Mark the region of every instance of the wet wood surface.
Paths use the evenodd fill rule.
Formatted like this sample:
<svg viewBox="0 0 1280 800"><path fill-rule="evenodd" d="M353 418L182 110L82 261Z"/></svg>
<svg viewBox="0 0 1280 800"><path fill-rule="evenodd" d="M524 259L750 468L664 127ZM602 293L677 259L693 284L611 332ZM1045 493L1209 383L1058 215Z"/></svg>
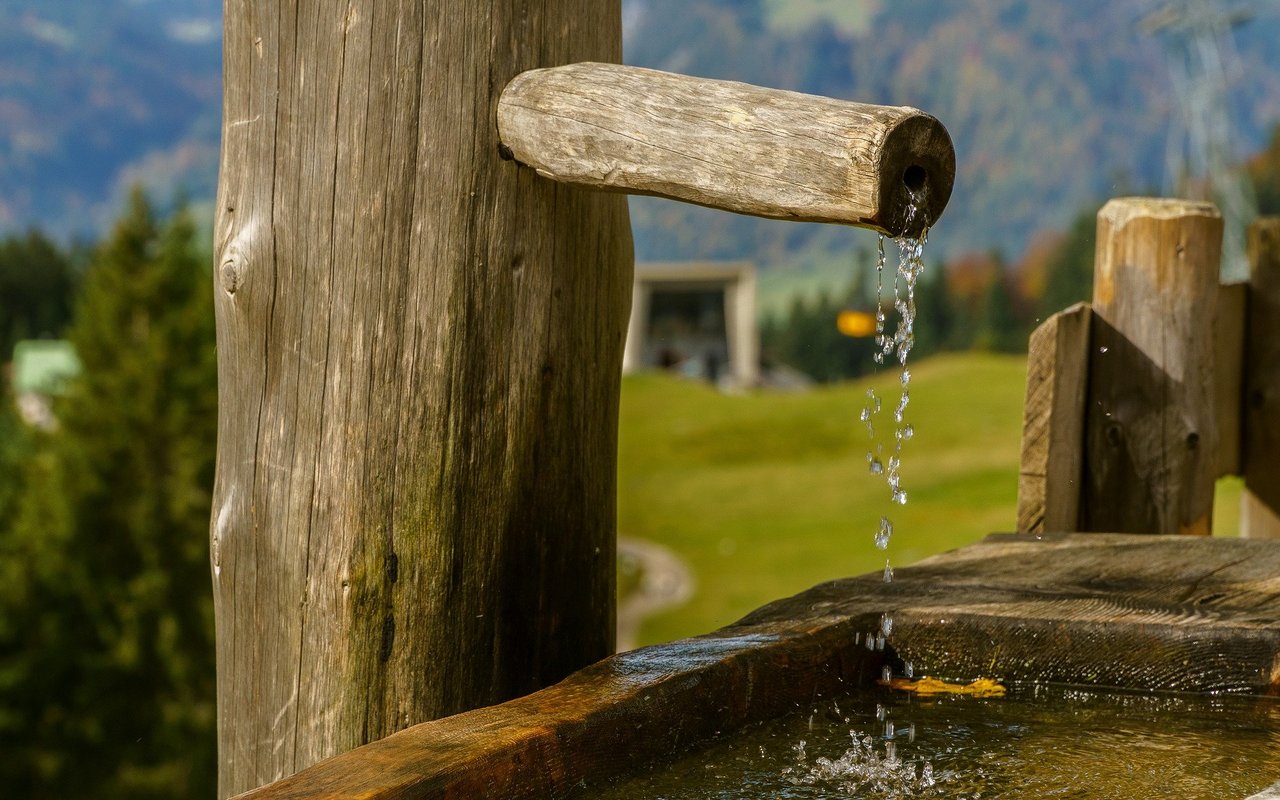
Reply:
<svg viewBox="0 0 1280 800"><path fill-rule="evenodd" d="M948 133L936 119L914 108L870 105L728 81L706 79L617 64L581 63L521 73L504 88L497 110L499 131L505 152L547 178L601 189L663 196L746 214L793 220L844 223L876 228L892 235L915 234L938 219L950 196L955 172L955 153ZM915 192L922 207L913 217L907 213Z"/></svg>
<svg viewBox="0 0 1280 800"><path fill-rule="evenodd" d="M255 800L294 798L554 798L582 783L593 784L756 720L806 707L819 697L873 685L885 663L897 672L910 660L916 673L960 682L982 677L1006 682L1039 681L1144 690L1276 694L1280 691L1280 542L1158 535L1072 534L1056 536L1004 535L898 570L894 582L885 585L879 573L826 583L791 598L780 600L713 634L613 656L533 695L412 728L313 766L275 784L244 795ZM866 645L886 612L895 621L882 651Z"/></svg>

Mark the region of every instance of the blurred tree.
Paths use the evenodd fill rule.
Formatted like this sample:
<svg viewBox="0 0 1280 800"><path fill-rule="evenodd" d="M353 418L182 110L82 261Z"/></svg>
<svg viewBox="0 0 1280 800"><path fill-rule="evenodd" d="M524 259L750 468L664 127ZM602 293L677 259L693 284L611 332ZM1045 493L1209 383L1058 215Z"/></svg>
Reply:
<svg viewBox="0 0 1280 800"><path fill-rule="evenodd" d="M13 523L0 533L4 584L0 588L0 783L13 797L213 797L215 792L215 730L212 604L206 543L216 427L216 394L212 302L207 270L195 253L193 224L183 209L161 225L143 194L134 192L126 212L90 264L69 335L83 364L83 374L56 409L60 429L44 436L27 465L25 486Z"/></svg>
<svg viewBox="0 0 1280 800"><path fill-rule="evenodd" d="M768 319L762 329L762 347L766 362L785 364L806 374L817 381L830 382L855 377L869 372L874 365L872 361L873 343L870 338L852 338L841 333L835 325L841 309L851 308L867 309L865 303L841 302L830 291L824 291L810 301L798 296L794 299L786 317L782 320ZM838 297L856 298L863 295L860 281L856 278L850 288Z"/></svg>
<svg viewBox="0 0 1280 800"><path fill-rule="evenodd" d="M20 491L21 468L28 450L29 438L17 415L15 399L7 385L0 378L0 532L7 531ZM0 560L5 557L0 550Z"/></svg>
<svg viewBox="0 0 1280 800"><path fill-rule="evenodd" d="M1268 147L1252 159L1248 166L1248 173L1254 185L1260 215L1280 215L1280 123L1273 130Z"/></svg>
<svg viewBox="0 0 1280 800"><path fill-rule="evenodd" d="M70 257L40 232L33 229L24 234L11 236L0 242L0 363L11 361L14 343L22 339L61 335L70 319L76 280Z"/></svg>
<svg viewBox="0 0 1280 800"><path fill-rule="evenodd" d="M996 352L1012 353L1026 351L1027 332L1016 314L1014 296L1009 287L1010 277L1004 267L1002 258L997 254L992 254L996 267L990 274L982 301L974 343L975 348Z"/></svg>
<svg viewBox="0 0 1280 800"><path fill-rule="evenodd" d="M945 270L942 264L925 267L916 289L917 321L915 328L915 345L912 352L912 358L922 358L944 349L953 337L956 317L953 300L948 291Z"/></svg>
<svg viewBox="0 0 1280 800"><path fill-rule="evenodd" d="M1039 317L1044 318L1077 302L1091 301L1095 250L1097 208L1092 206L1076 215L1068 232L1047 262L1044 290L1039 303Z"/></svg>

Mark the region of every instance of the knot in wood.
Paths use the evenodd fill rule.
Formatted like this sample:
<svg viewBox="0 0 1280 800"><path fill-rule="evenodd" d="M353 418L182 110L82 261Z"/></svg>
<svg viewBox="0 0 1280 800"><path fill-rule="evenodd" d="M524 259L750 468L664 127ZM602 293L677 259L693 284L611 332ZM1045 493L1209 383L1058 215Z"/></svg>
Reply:
<svg viewBox="0 0 1280 800"><path fill-rule="evenodd" d="M221 262L218 272L218 277L221 288L229 295L234 295L242 282L242 266L237 253L231 252Z"/></svg>

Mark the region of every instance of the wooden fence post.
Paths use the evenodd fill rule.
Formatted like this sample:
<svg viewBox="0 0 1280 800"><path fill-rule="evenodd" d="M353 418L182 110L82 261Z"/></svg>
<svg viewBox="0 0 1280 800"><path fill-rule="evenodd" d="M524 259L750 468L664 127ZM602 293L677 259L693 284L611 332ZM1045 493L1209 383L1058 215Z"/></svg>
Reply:
<svg viewBox="0 0 1280 800"><path fill-rule="evenodd" d="M1213 337L1222 229L1222 218L1211 204L1172 200L1129 198L1110 201L1099 213L1086 422L1086 477L1081 513L1081 531L1210 534L1217 451Z"/></svg>
<svg viewBox="0 0 1280 800"><path fill-rule="evenodd" d="M1084 461L1084 419L1088 376L1091 310L1087 304L1079 303L1050 316L1031 335L1028 352L1028 374L1021 447L1016 530L1021 533L1071 532L1078 530Z"/></svg>
<svg viewBox="0 0 1280 800"><path fill-rule="evenodd" d="M1250 268L1248 323L1245 345L1243 470L1246 486L1242 499L1241 527L1243 535L1256 538L1280 538L1280 459L1277 455L1280 451L1280 217L1267 217L1255 221L1248 230L1248 249Z"/></svg>
<svg viewBox="0 0 1280 800"><path fill-rule="evenodd" d="M220 416L211 541L217 622L220 795L228 797L412 724L533 691L613 652L616 428L619 372L631 286L631 247L625 198L558 185L499 157L495 107L504 84L525 69L586 60L617 61L621 54L619 0L494 4L461 0L286 3L246 0L225 6L224 108L216 235Z"/></svg>

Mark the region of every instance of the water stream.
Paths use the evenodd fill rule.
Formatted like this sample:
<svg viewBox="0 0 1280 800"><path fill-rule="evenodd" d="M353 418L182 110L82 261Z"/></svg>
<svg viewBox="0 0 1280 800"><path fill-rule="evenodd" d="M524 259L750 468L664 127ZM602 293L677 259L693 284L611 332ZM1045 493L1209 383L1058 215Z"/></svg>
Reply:
<svg viewBox="0 0 1280 800"><path fill-rule="evenodd" d="M905 236L895 238L898 260L893 275L893 310L897 317L897 324L892 336L888 331L884 298L886 258L884 235L878 238L876 273L876 320L873 359L877 369L891 357L898 361L900 392L893 414L893 441L889 445L878 439L876 422L883 409L883 402L873 387L867 389L866 403L859 416L868 434L869 448L866 456L871 474L884 477L892 505L905 506L908 496L902 482L901 470L904 446L915 434L914 428L907 420L911 375L907 360L915 343L916 287L923 270L923 252L927 237L927 228L916 238ZM887 514L880 517L873 539L875 546L886 554L883 578L885 583L892 582L894 573L888 550L894 531L893 522ZM892 631L893 621L891 614L885 613L881 619L880 629L867 635L867 648L883 651L885 641ZM892 760L895 746L893 721L885 721L885 758ZM912 192L907 212L908 227L924 206L923 199ZM913 677L913 665L908 661L904 666L903 677ZM890 667L885 666L882 679L887 682L893 677ZM869 748L874 740L866 739Z"/></svg>

